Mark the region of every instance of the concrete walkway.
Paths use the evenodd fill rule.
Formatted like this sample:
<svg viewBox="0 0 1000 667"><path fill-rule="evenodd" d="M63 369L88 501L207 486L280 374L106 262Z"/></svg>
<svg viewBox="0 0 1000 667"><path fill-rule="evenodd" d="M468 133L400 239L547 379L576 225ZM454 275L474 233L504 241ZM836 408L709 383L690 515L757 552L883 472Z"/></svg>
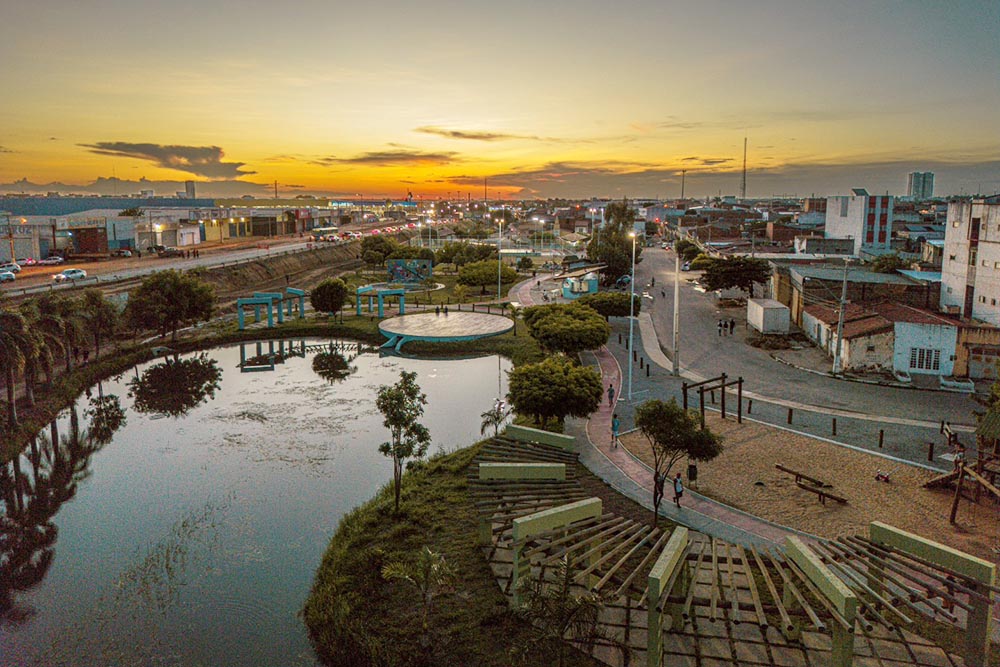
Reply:
<svg viewBox="0 0 1000 667"><path fill-rule="evenodd" d="M610 383L615 389L615 405L609 405L605 394L599 409L586 420L566 420L566 434L576 436L581 463L619 492L652 511L653 475L649 468L634 458L624 447L611 445L611 419L620 403L623 410L619 417L630 422L632 417L631 409L626 410L622 400L623 380L621 367L608 347L604 346L593 353L593 361L601 373L605 389ZM729 542L743 544L783 544L786 536L796 534L792 529L780 526L707 498L688 489L679 508L672 503L672 492L670 488L660 508L661 515L677 523ZM521 283L514 288L518 301L524 306L537 305L541 292L550 276L546 275ZM660 351L657 363L669 362Z"/></svg>

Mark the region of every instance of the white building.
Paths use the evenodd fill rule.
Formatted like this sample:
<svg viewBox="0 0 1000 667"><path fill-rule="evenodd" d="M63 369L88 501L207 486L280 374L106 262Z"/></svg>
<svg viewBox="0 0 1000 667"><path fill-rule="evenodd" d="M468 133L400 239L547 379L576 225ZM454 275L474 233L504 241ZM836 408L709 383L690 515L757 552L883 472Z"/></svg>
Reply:
<svg viewBox="0 0 1000 667"><path fill-rule="evenodd" d="M907 196L919 200L929 199L933 197L934 183L934 173L930 172L912 172L908 174Z"/></svg>
<svg viewBox="0 0 1000 667"><path fill-rule="evenodd" d="M956 201L949 203L944 250L942 256L942 288L940 302L942 311L1000 326L1000 194L984 198Z"/></svg>
<svg viewBox="0 0 1000 667"><path fill-rule="evenodd" d="M872 196L864 189L856 188L851 196L834 196L827 199L825 234L826 238L850 238L854 240L854 255L860 255L863 249L866 253L877 255L891 253L891 234L893 218L894 196Z"/></svg>

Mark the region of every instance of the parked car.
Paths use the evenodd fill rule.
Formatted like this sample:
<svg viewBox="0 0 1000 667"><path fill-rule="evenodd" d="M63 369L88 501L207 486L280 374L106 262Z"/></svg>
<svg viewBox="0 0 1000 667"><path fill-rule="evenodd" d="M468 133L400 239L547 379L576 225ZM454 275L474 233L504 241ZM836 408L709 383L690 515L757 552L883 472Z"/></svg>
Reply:
<svg viewBox="0 0 1000 667"><path fill-rule="evenodd" d="M33 266L38 262L34 258L28 257L19 258L14 261L22 267L27 266Z"/></svg>
<svg viewBox="0 0 1000 667"><path fill-rule="evenodd" d="M0 274L0 283L7 282L14 282L16 278L15 273L8 271L2 271Z"/></svg>
<svg viewBox="0 0 1000 667"><path fill-rule="evenodd" d="M130 249L126 248L120 248L112 251L111 254L112 257L132 257L132 253Z"/></svg>
<svg viewBox="0 0 1000 667"><path fill-rule="evenodd" d="M185 253L184 251L175 247L161 247L161 249L156 251L160 258L179 257L184 257Z"/></svg>
<svg viewBox="0 0 1000 667"><path fill-rule="evenodd" d="M86 278L88 273L82 269L66 269L58 274L53 275L53 279L56 283L60 283L68 281L74 281Z"/></svg>
<svg viewBox="0 0 1000 667"><path fill-rule="evenodd" d="M56 265L61 264L65 261L63 257L56 255L52 255L44 259L39 260L38 264L43 265Z"/></svg>
<svg viewBox="0 0 1000 667"><path fill-rule="evenodd" d="M16 263L11 262L0 265L0 271L7 272L18 273L21 271L21 267Z"/></svg>
<svg viewBox="0 0 1000 667"><path fill-rule="evenodd" d="M682 271L690 271L691 269L691 262L689 261L685 261L687 262L684 262L681 268Z"/></svg>
<svg viewBox="0 0 1000 667"><path fill-rule="evenodd" d="M151 245L146 248L147 252L151 254L154 253L158 253L166 248L165 246L157 244L155 245Z"/></svg>

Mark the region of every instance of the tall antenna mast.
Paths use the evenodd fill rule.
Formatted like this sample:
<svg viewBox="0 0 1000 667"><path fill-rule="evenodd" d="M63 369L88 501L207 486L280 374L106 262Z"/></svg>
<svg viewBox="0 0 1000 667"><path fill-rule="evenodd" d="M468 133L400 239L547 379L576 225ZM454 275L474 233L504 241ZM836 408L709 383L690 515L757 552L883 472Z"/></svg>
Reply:
<svg viewBox="0 0 1000 667"><path fill-rule="evenodd" d="M747 138L745 135L744 140L743 165L742 172L742 177L741 181L740 194L741 200L746 200L746 169L747 147Z"/></svg>
<svg viewBox="0 0 1000 667"><path fill-rule="evenodd" d="M680 198L683 200L685 197L685 180L686 170L682 170L682 177L681 190L681 194Z"/></svg>

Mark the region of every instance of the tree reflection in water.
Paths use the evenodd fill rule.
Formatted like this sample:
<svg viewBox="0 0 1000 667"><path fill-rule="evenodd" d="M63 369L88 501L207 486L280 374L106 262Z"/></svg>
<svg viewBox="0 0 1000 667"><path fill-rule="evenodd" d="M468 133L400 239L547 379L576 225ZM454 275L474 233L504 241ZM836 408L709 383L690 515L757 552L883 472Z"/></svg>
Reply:
<svg viewBox="0 0 1000 667"><path fill-rule="evenodd" d="M53 420L48 433L41 433L33 438L25 451L0 468L0 502L4 511L0 516L0 625L17 625L31 618L35 612L30 607L17 603L16 594L32 589L44 579L53 561L57 532L53 520L63 504L75 497L78 483L88 476L91 457L104 446L126 420L116 395L104 396L102 390L98 399L92 399L90 408L85 413L91 420L88 429L81 429L76 402L69 409L69 432L60 435L58 422Z"/></svg>
<svg viewBox="0 0 1000 667"><path fill-rule="evenodd" d="M161 363L149 367L137 378L129 382L129 396L134 399L133 408L140 413L158 413L173 417L182 416L206 400L215 396L215 391L219 389L222 372L214 359L210 359L204 353L187 359L166 359Z"/></svg>
<svg viewBox="0 0 1000 667"><path fill-rule="evenodd" d="M349 361L341 351L330 349L332 350L317 353L312 360L312 370L318 375L332 384L342 381L353 373L357 371L357 367L349 364L357 355L353 355Z"/></svg>

